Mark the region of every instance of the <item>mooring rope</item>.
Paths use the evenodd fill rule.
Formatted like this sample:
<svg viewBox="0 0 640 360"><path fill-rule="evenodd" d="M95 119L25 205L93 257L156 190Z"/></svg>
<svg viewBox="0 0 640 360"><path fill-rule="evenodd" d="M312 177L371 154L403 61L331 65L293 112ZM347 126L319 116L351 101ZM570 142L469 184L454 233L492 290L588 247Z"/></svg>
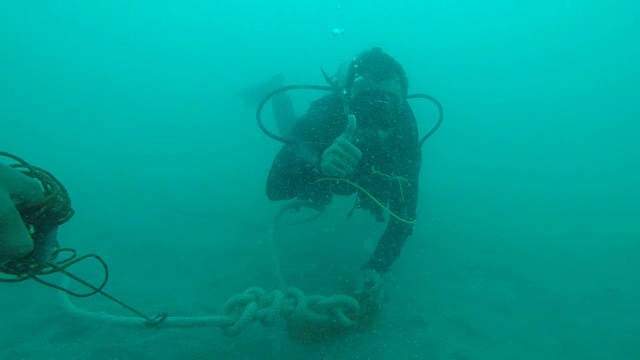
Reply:
<svg viewBox="0 0 640 360"><path fill-rule="evenodd" d="M241 334L251 323L258 322L266 326L272 326L278 317L284 318L290 327L305 328L305 329L348 328L356 325L360 307L356 299L347 295L324 296L320 295L306 295L301 289L286 287L277 254L275 243L276 229L282 217L287 211L304 207L313 208L320 213L321 209L316 204L305 202L294 201L279 211L269 232L270 246L278 289L269 292L257 287L253 287L229 299L223 306L219 314L215 316L169 316L161 323L160 327L183 328L214 327L221 328L226 336L235 336ZM125 327L143 327L149 324L139 317L123 316L83 310L72 303L66 293L60 293L61 302L69 313L78 317L107 325ZM310 221L320 215L316 214L312 217L294 222L296 223ZM67 285L69 279L65 279L63 286ZM290 225L294 223L283 224Z"/></svg>

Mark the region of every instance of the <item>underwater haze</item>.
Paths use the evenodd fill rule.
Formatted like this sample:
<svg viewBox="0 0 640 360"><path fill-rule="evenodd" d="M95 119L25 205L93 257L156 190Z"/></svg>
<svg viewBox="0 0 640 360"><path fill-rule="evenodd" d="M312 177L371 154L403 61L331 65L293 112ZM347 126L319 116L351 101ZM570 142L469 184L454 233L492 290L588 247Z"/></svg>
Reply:
<svg viewBox="0 0 640 360"><path fill-rule="evenodd" d="M58 231L61 245L101 256L109 266L107 292L149 316L164 310L171 316L217 316L226 300L251 287L276 290L269 227L283 203L271 203L265 196L266 177L280 144L266 137L256 125L255 108L246 104L238 93L283 73L286 84L325 84L320 68L333 74L341 63L377 45L405 66L411 92L435 96L444 106L444 124L424 145L417 221L413 233L386 279L384 309L367 324L318 341L302 341L289 333L283 320L268 328L257 322L236 337L228 337L219 328L129 328L99 323L69 311L55 290L33 281L0 284L0 359L640 359L640 105L640 3L636 1L551 0L533 1L270 1L22 1L0 0L0 148L53 173L69 191L76 215ZM344 290L345 282L369 256L384 227L362 211L345 220L354 200L337 198L318 221L291 226L278 234L276 253L286 282L310 294L332 295ZM77 308L121 316L134 315L98 294L86 299L70 299ZM412 103L422 135L434 125L438 114L432 104L415 99ZM69 269L96 285L103 279L100 267L88 260ZM299 115L323 92L291 91ZM269 107L264 124L274 129Z"/></svg>

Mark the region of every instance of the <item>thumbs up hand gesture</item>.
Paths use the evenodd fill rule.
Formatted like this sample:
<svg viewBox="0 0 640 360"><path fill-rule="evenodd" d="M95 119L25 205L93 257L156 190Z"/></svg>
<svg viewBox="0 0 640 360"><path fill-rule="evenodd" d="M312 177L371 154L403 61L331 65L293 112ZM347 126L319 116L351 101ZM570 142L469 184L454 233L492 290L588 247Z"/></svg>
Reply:
<svg viewBox="0 0 640 360"><path fill-rule="evenodd" d="M356 117L351 114L348 118L348 122L344 133L335 140L332 145L327 148L323 153L321 157L320 168L324 176L335 177L346 177L353 174L362 155L361 151L357 147L350 142L356 129Z"/></svg>

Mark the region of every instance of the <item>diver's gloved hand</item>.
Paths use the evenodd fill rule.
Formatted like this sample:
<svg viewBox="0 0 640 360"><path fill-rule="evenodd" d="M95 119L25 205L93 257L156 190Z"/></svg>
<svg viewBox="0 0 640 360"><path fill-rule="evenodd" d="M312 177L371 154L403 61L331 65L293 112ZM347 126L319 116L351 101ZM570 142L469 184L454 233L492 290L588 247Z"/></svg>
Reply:
<svg viewBox="0 0 640 360"><path fill-rule="evenodd" d="M370 313L378 311L381 308L384 296L382 276L376 271L370 268L363 268L361 271L357 280L355 294L360 304L362 313Z"/></svg>
<svg viewBox="0 0 640 360"><path fill-rule="evenodd" d="M361 151L357 147L350 142L356 128L356 119L354 115L349 115L348 123L344 133L335 140L332 145L327 148L322 154L320 164L320 168L324 176L335 177L347 177L353 173L362 155Z"/></svg>

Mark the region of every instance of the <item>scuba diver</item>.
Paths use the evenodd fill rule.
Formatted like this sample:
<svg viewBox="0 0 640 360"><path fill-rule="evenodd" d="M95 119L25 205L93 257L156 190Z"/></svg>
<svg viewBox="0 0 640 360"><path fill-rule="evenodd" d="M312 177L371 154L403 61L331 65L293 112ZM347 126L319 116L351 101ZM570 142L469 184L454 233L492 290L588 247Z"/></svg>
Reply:
<svg viewBox="0 0 640 360"><path fill-rule="evenodd" d="M383 275L387 272L400 254L404 244L412 233L418 201L419 181L422 160L421 145L440 125L442 118L442 106L429 95L408 95L408 79L403 67L393 58L376 46L342 66L333 79L323 72L331 87L307 85L281 87L285 77L278 75L264 85L270 92L258 107L258 124L267 135L284 143L274 160L266 182L266 196L273 201L296 199L310 202L322 207L330 203L334 195L348 196L356 193L356 201L352 211L362 209L370 212L379 222L389 221L372 255L362 267L357 280L356 295L362 306L375 311L380 308L383 297ZM416 119L407 98L420 97L433 101L440 111L440 118L436 126L420 140ZM291 99L284 92L293 89L334 90L325 96L312 102L306 113L299 118L295 116ZM270 97L280 136L271 133L262 126L260 115L263 106ZM258 91L254 90L241 94L248 103Z"/></svg>

